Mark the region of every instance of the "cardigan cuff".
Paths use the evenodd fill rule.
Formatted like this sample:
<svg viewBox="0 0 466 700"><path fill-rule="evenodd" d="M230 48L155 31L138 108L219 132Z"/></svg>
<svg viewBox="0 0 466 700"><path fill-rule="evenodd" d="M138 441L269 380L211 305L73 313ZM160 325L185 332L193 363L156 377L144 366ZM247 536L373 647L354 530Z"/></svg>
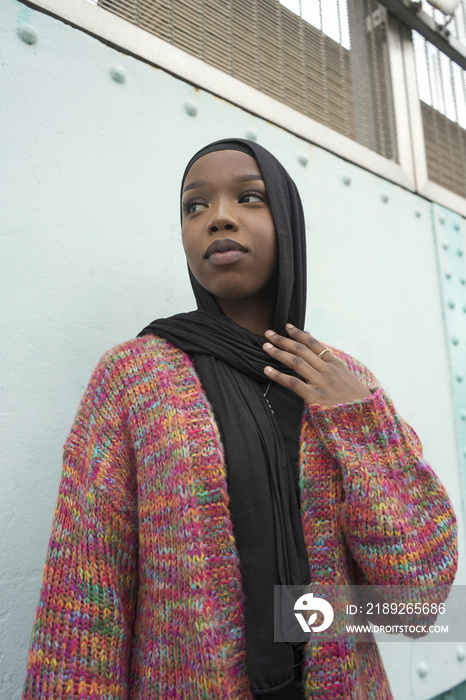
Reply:
<svg viewBox="0 0 466 700"><path fill-rule="evenodd" d="M321 440L328 450L340 463L355 464L375 464L379 461L381 453L401 450L401 442L405 442L407 435L402 435L403 425L401 420L397 416L391 400L384 394L382 389L378 388L369 396L353 402L330 407L322 407L318 405L309 405L305 412L305 416L317 430Z"/></svg>
<svg viewBox="0 0 466 700"><path fill-rule="evenodd" d="M386 399L391 404L390 399L384 395L383 390L379 387L368 388L372 395L343 404L339 404L332 406L323 406L319 404L311 404L306 407L306 411L313 422L316 422L323 426L331 422L351 420L359 414L368 411L379 411L385 404Z"/></svg>

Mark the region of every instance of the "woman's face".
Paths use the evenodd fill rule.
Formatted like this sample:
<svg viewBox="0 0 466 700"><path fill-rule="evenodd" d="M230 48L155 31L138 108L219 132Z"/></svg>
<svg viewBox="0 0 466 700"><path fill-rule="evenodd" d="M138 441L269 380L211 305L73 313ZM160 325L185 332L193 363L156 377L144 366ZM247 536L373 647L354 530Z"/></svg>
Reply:
<svg viewBox="0 0 466 700"><path fill-rule="evenodd" d="M277 251L276 233L271 213L267 201L265 186L257 163L254 158L243 152L234 150L221 150L204 155L192 165L184 181L182 197L182 240L190 269L199 283L219 300L233 299L260 298L272 283L276 267Z"/></svg>

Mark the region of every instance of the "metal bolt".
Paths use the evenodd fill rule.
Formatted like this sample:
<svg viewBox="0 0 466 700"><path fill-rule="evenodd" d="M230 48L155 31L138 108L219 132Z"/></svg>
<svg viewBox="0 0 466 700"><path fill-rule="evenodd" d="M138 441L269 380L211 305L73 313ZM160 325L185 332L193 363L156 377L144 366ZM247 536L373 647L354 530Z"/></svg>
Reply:
<svg viewBox="0 0 466 700"><path fill-rule="evenodd" d="M116 82L121 84L125 83L126 79L126 74L124 68L120 66L112 66L109 71L110 73L111 78Z"/></svg>
<svg viewBox="0 0 466 700"><path fill-rule="evenodd" d="M459 223L455 223L454 225L454 229L455 231L459 231L460 229L460 225Z"/></svg>
<svg viewBox="0 0 466 700"><path fill-rule="evenodd" d="M308 160L309 160L307 155L303 153L299 153L301 154L298 154L298 161L302 166L306 166L308 164Z"/></svg>
<svg viewBox="0 0 466 700"><path fill-rule="evenodd" d="M445 251L446 250L449 248L449 244L445 241L443 241L442 243L442 247Z"/></svg>
<svg viewBox="0 0 466 700"><path fill-rule="evenodd" d="M463 380L463 375L461 374L457 374L456 377L457 382L461 383Z"/></svg>
<svg viewBox="0 0 466 700"><path fill-rule="evenodd" d="M448 303L448 307L451 309L455 308L455 302L453 300L449 300Z"/></svg>
<svg viewBox="0 0 466 700"><path fill-rule="evenodd" d="M414 213L417 218L420 218L422 214L421 210L416 208L415 210L414 208Z"/></svg>
<svg viewBox="0 0 466 700"><path fill-rule="evenodd" d="M466 285L466 278L462 277L461 279L460 277L460 281L462 285Z"/></svg>
<svg viewBox="0 0 466 700"><path fill-rule="evenodd" d="M185 111L188 115L193 117L197 115L198 109L197 103L192 100L188 100L184 102L184 107Z"/></svg>
<svg viewBox="0 0 466 700"><path fill-rule="evenodd" d="M256 131L253 129L247 129L246 132L246 138L252 141L257 141L258 137L257 131Z"/></svg>
<svg viewBox="0 0 466 700"><path fill-rule="evenodd" d="M387 193L383 193L382 192L381 197L382 202L387 203L389 200L389 195Z"/></svg>
<svg viewBox="0 0 466 700"><path fill-rule="evenodd" d="M428 665L423 661L422 661L418 663L417 668L418 675L422 678L426 676L428 672Z"/></svg>
<svg viewBox="0 0 466 700"><path fill-rule="evenodd" d="M446 279L450 279L452 275L450 271L448 270L446 270L444 274L444 275Z"/></svg>
<svg viewBox="0 0 466 700"><path fill-rule="evenodd" d="M439 217L439 221L441 225L445 224L445 220L446 220L444 216L442 215L440 216Z"/></svg>
<svg viewBox="0 0 466 700"><path fill-rule="evenodd" d="M38 34L34 27L27 23L22 23L17 29L17 33L21 40L28 44L32 45L38 42Z"/></svg>
<svg viewBox="0 0 466 700"><path fill-rule="evenodd" d="M347 186L349 186L351 183L351 178L348 174L344 174L342 177L342 182Z"/></svg>
<svg viewBox="0 0 466 700"><path fill-rule="evenodd" d="M464 256L463 255L463 250L461 249L457 249L457 255L460 257Z"/></svg>
<svg viewBox="0 0 466 700"><path fill-rule="evenodd" d="M466 305L463 305L463 312L465 312L466 314Z"/></svg>
<svg viewBox="0 0 466 700"><path fill-rule="evenodd" d="M459 338L457 336L453 336L451 339L452 344L456 346L459 344Z"/></svg>
<svg viewBox="0 0 466 700"><path fill-rule="evenodd" d="M466 411L465 409L461 409L459 413L461 420L466 421Z"/></svg>

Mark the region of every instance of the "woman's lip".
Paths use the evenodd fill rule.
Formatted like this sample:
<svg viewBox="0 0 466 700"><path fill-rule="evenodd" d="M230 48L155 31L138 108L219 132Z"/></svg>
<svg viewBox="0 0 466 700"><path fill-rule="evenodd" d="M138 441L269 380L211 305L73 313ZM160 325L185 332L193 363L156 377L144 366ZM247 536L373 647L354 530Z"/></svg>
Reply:
<svg viewBox="0 0 466 700"><path fill-rule="evenodd" d="M228 265L237 261L247 254L247 251L243 250L228 250L223 252L217 252L213 253L207 258L208 262L216 266Z"/></svg>
<svg viewBox="0 0 466 700"><path fill-rule="evenodd" d="M229 251L240 251L247 252L247 248L238 242L232 239L228 238L220 238L215 240L210 244L205 253L205 257L208 258L215 253L223 253Z"/></svg>

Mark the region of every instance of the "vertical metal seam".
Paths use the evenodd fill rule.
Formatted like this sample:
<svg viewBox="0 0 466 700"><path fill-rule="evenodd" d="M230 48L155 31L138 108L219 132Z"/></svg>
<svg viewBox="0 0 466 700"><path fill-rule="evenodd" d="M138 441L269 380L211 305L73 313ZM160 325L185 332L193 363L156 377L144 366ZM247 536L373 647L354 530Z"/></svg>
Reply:
<svg viewBox="0 0 466 700"><path fill-rule="evenodd" d="M437 53L439 69L439 80L443 103L444 107L444 115L448 120L447 112L447 108L445 86L444 73L441 62L440 52L437 48ZM454 182L454 174L452 166L454 160L453 155L451 139L450 135L447 131L447 136L446 140L447 144L449 158L448 158L450 166L450 175L452 179L452 185Z"/></svg>
<svg viewBox="0 0 466 700"><path fill-rule="evenodd" d="M201 54L202 60L206 61L205 60L205 33L204 29L205 25L204 4L204 0L200 0L200 36Z"/></svg>
<svg viewBox="0 0 466 700"><path fill-rule="evenodd" d="M286 99L285 91L286 87L285 86L286 80L285 75L285 71L284 54L283 47L284 43L283 38L282 13L282 4L277 1L276 6L277 21L278 27L279 51L279 63L281 76L280 81L281 96L281 100L284 104Z"/></svg>
<svg viewBox="0 0 466 700"><path fill-rule="evenodd" d="M170 0L169 13L169 31L170 43L172 44L174 43L173 22L173 4L176 0Z"/></svg>
<svg viewBox="0 0 466 700"><path fill-rule="evenodd" d="M441 159L439 151L438 124L436 114L432 114L432 124L434 135L433 144L435 152L435 162L437 174L437 177L440 177L441 163ZM424 42L425 47L427 71L428 73L429 90L431 98L431 104L432 108L435 113L433 83L433 79L431 67L429 48L429 44L426 39L422 38ZM430 178L431 174L429 171L429 159L427 159L427 167L428 175ZM424 139L424 148L427 155L426 141Z"/></svg>
<svg viewBox="0 0 466 700"><path fill-rule="evenodd" d="M259 26L258 0L253 0L254 23L255 37L256 40L255 45L256 73L256 85L259 90L261 89L261 77L260 54L260 43Z"/></svg>
<svg viewBox="0 0 466 700"><path fill-rule="evenodd" d="M325 41L323 25L322 0L319 0L319 10L320 32L321 58L322 62L323 82L323 89L324 93L323 95L324 101L325 119L325 123L330 126L329 113L329 97L328 92L327 67Z"/></svg>
<svg viewBox="0 0 466 700"><path fill-rule="evenodd" d="M232 0L229 0L228 3L229 12L228 13L228 17L229 41L230 75L234 76L234 69L235 71L234 62L233 44L234 46L233 37L233 9Z"/></svg>
<svg viewBox="0 0 466 700"><path fill-rule="evenodd" d="M341 0L336 0L337 6L338 30L340 47L339 52L340 63L343 80L344 113L345 129L345 135L350 136L348 103L349 103L347 87L347 82L346 65L344 55L345 50L343 46L342 28L341 19L341 10L340 6Z"/></svg>
<svg viewBox="0 0 466 700"><path fill-rule="evenodd" d="M304 113L309 116L310 112L308 84L309 77L308 73L306 55L306 45L304 31L304 21L302 15L302 0L299 0L299 25L301 48L301 63L303 75L303 93Z"/></svg>
<svg viewBox="0 0 466 700"><path fill-rule="evenodd" d="M374 108L376 124L383 124L383 112L379 70L377 63L377 49L374 30L367 31L368 35L369 48L371 59L371 65L373 70L374 80L373 79L375 102L375 110ZM386 157L386 141L383 127L380 129L376 129L376 137L379 142L380 140L380 148L379 152ZM371 17L373 13L373 9L374 5L373 0L367 0L367 15Z"/></svg>

